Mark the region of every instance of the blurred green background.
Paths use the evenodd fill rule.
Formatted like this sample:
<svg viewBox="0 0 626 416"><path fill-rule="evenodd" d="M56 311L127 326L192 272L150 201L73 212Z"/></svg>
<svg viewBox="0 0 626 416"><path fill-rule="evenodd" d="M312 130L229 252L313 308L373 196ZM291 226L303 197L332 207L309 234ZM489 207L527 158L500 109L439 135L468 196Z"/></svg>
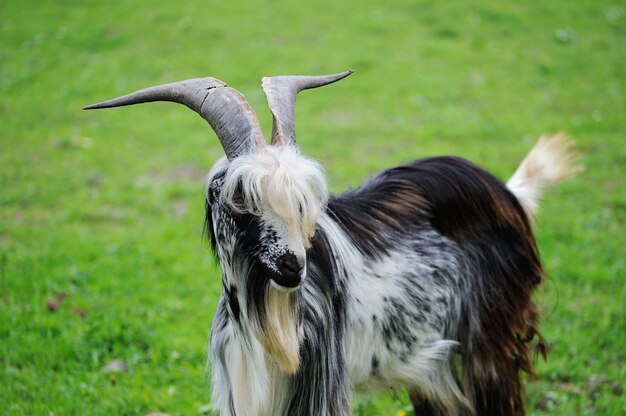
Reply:
<svg viewBox="0 0 626 416"><path fill-rule="evenodd" d="M203 176L223 152L206 123L183 106L161 103L97 112L81 112L84 105L149 86L198 76L216 76L243 92L258 114L267 134L272 123L260 86L261 76L284 74L326 74L354 68L356 74L336 85L300 94L297 110L298 139L303 152L324 163L334 193L355 185L379 170L420 157L443 154L463 155L506 180L541 133L565 130L575 139L587 172L547 193L537 220L537 237L550 280L536 295L544 315L542 330L552 347L547 361L537 362L538 378L527 385L529 415L625 415L626 263L626 4L622 1L486 1L440 2L418 0L282 2L258 1L0 1L0 415L143 415L156 411L176 415L210 414L209 383L205 363L208 334L220 289L219 271L201 234L203 218ZM405 392L357 395L355 415L411 414ZM128 371L106 369L112 360L122 360Z"/></svg>

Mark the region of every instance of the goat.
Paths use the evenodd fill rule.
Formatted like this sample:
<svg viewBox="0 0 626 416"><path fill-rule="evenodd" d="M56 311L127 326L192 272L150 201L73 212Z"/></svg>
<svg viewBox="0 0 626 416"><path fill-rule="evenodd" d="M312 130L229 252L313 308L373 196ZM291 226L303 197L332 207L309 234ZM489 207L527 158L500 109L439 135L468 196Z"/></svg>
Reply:
<svg viewBox="0 0 626 416"><path fill-rule="evenodd" d="M84 109L106 108L160 100L182 103L201 115L212 126L226 153L212 168L206 182L206 231L221 265L223 290L211 330L210 348L213 365L213 398L223 415L350 415L353 388L406 386L417 415L524 415L520 372L532 373L532 345L545 356L545 345L538 331L539 311L530 298L533 291L545 278L531 224L543 188L576 172L569 140L563 135L541 138L505 185L473 163L457 157L432 157L386 170L357 189L329 197L323 169L318 163L301 155L295 140L294 109L297 92L329 84L350 75L352 71L326 76L283 76L264 78L262 84L273 118L271 146L266 142L255 113L240 93L215 78L192 79L145 89Z"/></svg>

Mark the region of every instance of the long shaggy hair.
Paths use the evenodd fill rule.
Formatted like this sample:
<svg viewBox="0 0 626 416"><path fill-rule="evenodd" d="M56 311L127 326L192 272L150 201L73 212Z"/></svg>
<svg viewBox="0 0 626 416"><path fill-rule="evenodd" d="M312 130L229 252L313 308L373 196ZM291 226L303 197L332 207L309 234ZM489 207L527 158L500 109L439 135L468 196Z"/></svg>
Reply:
<svg viewBox="0 0 626 416"><path fill-rule="evenodd" d="M295 148L279 146L231 161L222 160L209 173L207 199L207 228L223 268L224 291L212 329L211 348L214 358L214 396L224 415L350 415L352 389L406 385L418 414L443 415L484 414L523 415L521 371L532 374L531 345L544 355L546 350L537 329L539 314L530 296L544 277L529 217L536 212L541 191L548 184L573 173L567 141L562 135L539 141L506 186L478 166L457 157L428 158L382 172L359 188L328 198L323 173L319 165L299 155ZM267 251L298 250L301 244L306 254L306 275L295 290L277 285Z"/></svg>
<svg viewBox="0 0 626 416"><path fill-rule="evenodd" d="M314 232L317 219L323 210L328 199L328 191L323 168L317 163L301 156L298 149L294 147L266 147L262 152L244 155L235 159L229 163L225 157L219 161L209 174L209 181L219 173L226 172L221 185L220 202L239 214L247 213L259 216L269 210L287 221L289 227L299 229L305 241L309 241Z"/></svg>

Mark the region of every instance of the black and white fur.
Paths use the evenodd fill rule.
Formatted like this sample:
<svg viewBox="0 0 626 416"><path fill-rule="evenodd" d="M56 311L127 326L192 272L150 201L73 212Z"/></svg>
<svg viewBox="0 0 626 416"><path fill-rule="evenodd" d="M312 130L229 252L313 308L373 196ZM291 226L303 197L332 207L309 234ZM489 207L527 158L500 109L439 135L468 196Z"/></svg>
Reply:
<svg viewBox="0 0 626 416"><path fill-rule="evenodd" d="M295 141L294 101L300 91L331 84L352 74L352 70L333 75L264 77L261 83L273 116L272 145L267 145L258 118L241 93L216 78L206 77L159 85L85 107L89 109L110 108L155 101L170 101L186 105L210 124L226 154L209 172L206 191L206 228L222 268L223 291L212 328L210 348L213 366L213 398L224 416L350 415L353 388L407 387L416 415L524 415L520 372L533 373L531 349L546 354L538 329L539 314L530 297L544 276L530 222L544 187L575 172L567 139L561 135L540 139L505 186L478 166L457 157L429 158L384 171L361 187L338 196L329 196L323 168L300 154Z"/></svg>
<svg viewBox="0 0 626 416"><path fill-rule="evenodd" d="M244 155L232 161L221 159L209 173L207 191L207 228L222 268L223 291L211 332L211 354L213 358L213 396L223 415L350 415L352 389L399 386L408 387L417 414L433 415L492 414L523 414L519 369L532 373L528 345L535 338L538 314L528 296L541 281L543 274L527 214L534 213L543 186L566 175L571 168L565 138L558 136L541 140L506 186L478 167L460 158L431 158L387 170L357 189L329 199L321 166L300 155L296 146L269 146L256 154ZM277 260L285 253L292 253L303 266L298 285L283 288Z"/></svg>

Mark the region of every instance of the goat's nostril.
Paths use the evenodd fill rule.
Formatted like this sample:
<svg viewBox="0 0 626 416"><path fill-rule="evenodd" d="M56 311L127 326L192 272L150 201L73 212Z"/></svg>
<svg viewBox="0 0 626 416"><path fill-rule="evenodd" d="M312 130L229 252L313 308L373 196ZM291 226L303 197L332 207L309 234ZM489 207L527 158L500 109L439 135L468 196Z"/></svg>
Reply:
<svg viewBox="0 0 626 416"><path fill-rule="evenodd" d="M300 263L295 255L291 253L287 253L278 258L277 264L278 268L282 275L290 276L299 275L303 267Z"/></svg>

